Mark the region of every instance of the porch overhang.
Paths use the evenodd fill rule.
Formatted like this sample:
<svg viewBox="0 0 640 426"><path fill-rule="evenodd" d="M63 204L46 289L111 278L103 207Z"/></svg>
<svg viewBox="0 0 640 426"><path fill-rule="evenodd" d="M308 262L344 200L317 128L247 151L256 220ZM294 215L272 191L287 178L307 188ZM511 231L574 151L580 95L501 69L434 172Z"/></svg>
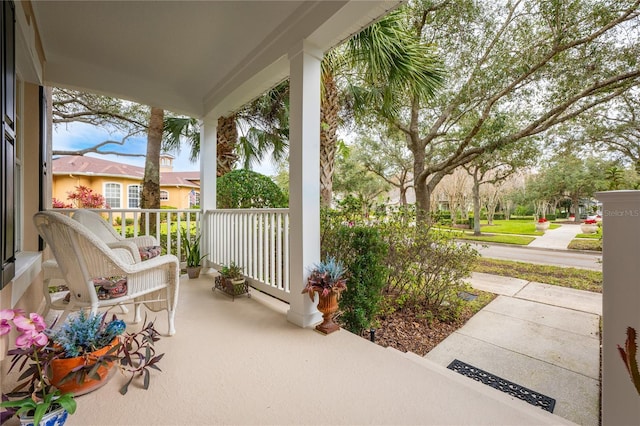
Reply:
<svg viewBox="0 0 640 426"><path fill-rule="evenodd" d="M287 76L289 71L287 57L293 46L301 40L307 40L325 52L400 4L399 0L333 0L329 1L270 1L148 2L140 1L118 2L33 1L23 8L28 13L33 10L35 29L40 36L45 64L42 80L38 84L70 88L122 98L199 118L203 117L215 108L218 113L225 113L241 106Z"/></svg>

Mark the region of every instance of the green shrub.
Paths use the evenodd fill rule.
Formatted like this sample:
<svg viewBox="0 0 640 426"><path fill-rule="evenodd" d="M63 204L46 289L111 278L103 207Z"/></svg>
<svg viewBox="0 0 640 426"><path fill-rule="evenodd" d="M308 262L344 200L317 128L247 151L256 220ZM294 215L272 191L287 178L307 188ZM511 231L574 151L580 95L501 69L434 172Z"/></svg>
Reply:
<svg viewBox="0 0 640 426"><path fill-rule="evenodd" d="M398 308L400 301L404 305L419 305L430 312L435 317L449 320L458 318L463 301L457 295L464 287L463 278L469 276L478 254L469 244L458 245L446 231L441 232L427 227L415 227L415 213L408 209L398 209L390 213L384 221L370 223L360 219L355 220L336 211L323 209L321 215L322 232L321 243L323 257L328 254L335 256L355 271L366 270L371 277L380 275L386 278L382 294L389 294ZM357 287L352 300L347 299L340 305L353 327L352 331L357 332L367 327L373 317L368 313L379 312L383 305L378 300L377 278L369 280L361 278L366 287ZM374 269L378 264L365 252L375 252L377 238L382 240L383 261L381 270ZM370 306L364 295L375 302ZM349 297L347 290L342 297ZM357 273L363 277L365 273ZM381 237L375 237L375 232Z"/></svg>
<svg viewBox="0 0 640 426"><path fill-rule="evenodd" d="M115 217L114 222L116 226L120 226L122 225L122 221L120 216L116 216L118 217Z"/></svg>
<svg viewBox="0 0 640 426"><path fill-rule="evenodd" d="M457 244L448 233L431 229L427 226L410 226L411 221L401 216L396 216L381 225L383 238L387 241L389 248L387 259L389 274L386 288L389 293L405 294L411 303L423 305L432 310L439 316L442 309L457 312L456 306L462 302L457 294L464 285L463 279L469 276L479 253L468 244Z"/></svg>
<svg viewBox="0 0 640 426"><path fill-rule="evenodd" d="M531 206L526 206L518 205L515 209L513 215L518 216L524 216L533 215L535 211L533 207Z"/></svg>
<svg viewBox="0 0 640 426"><path fill-rule="evenodd" d="M219 209L240 208L280 208L289 206L287 198L280 189L269 177L250 170L239 169L229 172L217 179L217 205Z"/></svg>
<svg viewBox="0 0 640 426"><path fill-rule="evenodd" d="M346 214L340 212L322 209L322 259L331 256L337 258L344 264L347 270L347 290L343 292L339 303L341 313L338 320L350 331L357 334L371 327L381 309L382 291L387 279L386 269L384 265L387 248L376 227L361 225L352 225L345 220Z"/></svg>
<svg viewBox="0 0 640 426"><path fill-rule="evenodd" d="M440 211L436 211L434 215L437 222L441 222L443 220L447 220L451 221L451 212L449 211L442 210Z"/></svg>
<svg viewBox="0 0 640 426"><path fill-rule="evenodd" d="M161 223L167 223L168 219L168 213L160 213L160 219ZM161 209L168 210L177 210L177 208L172 206L161 206Z"/></svg>
<svg viewBox="0 0 640 426"><path fill-rule="evenodd" d="M535 219L535 217L531 215L530 216L526 216L512 215L511 218L511 220L523 220L534 221Z"/></svg>
<svg viewBox="0 0 640 426"><path fill-rule="evenodd" d="M546 214L546 216L545 217L550 221L556 220L557 218L558 217L554 214Z"/></svg>
<svg viewBox="0 0 640 426"><path fill-rule="evenodd" d="M360 226L349 227L341 226L338 233L338 240L345 242L345 250L342 254L342 258L347 268L347 291L343 292L340 302L341 315L340 320L350 332L359 334L364 330L370 328L373 322L380 311L380 306L382 299L382 289L385 285L387 276L384 261L387 249L376 228Z"/></svg>

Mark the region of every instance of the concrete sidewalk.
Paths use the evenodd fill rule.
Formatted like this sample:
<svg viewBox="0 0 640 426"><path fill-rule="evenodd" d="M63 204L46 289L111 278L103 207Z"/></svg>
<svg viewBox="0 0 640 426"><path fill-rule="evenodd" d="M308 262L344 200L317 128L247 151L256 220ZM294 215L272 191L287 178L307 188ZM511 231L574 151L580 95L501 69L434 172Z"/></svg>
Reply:
<svg viewBox="0 0 640 426"><path fill-rule="evenodd" d="M599 321L602 314L602 294L594 293L493 275L474 273L470 281L474 288L498 294L497 298L479 312L461 328L451 335L429 353L426 358L445 367L456 359L547 396L556 399L554 414L582 425L599 425Z"/></svg>
<svg viewBox="0 0 640 426"><path fill-rule="evenodd" d="M576 236L576 235L581 233L580 223L564 222L559 228L546 230L543 236L537 236L535 240L528 244L528 247L566 250L569 244Z"/></svg>

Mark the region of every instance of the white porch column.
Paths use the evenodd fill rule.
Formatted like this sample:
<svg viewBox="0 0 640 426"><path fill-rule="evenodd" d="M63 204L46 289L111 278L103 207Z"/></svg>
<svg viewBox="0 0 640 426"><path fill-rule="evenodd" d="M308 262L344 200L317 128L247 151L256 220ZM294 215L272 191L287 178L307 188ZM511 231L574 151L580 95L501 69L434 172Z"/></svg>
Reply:
<svg viewBox="0 0 640 426"><path fill-rule="evenodd" d="M624 347L627 327L633 327L640 334L640 191L611 191L596 193L596 198L603 203L603 348L602 417L602 425L625 425L638 424L640 420L640 407L639 398L617 350L617 345Z"/></svg>
<svg viewBox="0 0 640 426"><path fill-rule="evenodd" d="M217 166L217 139L216 135L217 127L217 120L210 114L200 122L200 208L203 213L216 208L216 188ZM208 222L204 214L201 214L201 221L202 239L201 243L204 253L212 255L212 231L208 226ZM208 256L207 261L212 260Z"/></svg>
<svg viewBox="0 0 640 426"><path fill-rule="evenodd" d="M289 54L290 68L290 165L289 204L290 226L290 287L291 295L290 308L287 315L289 321L302 327L310 326L320 321L321 315L306 294L301 294L308 274L307 268L320 260L320 173L319 169L320 159L320 64L322 57L322 52L305 41L301 41Z"/></svg>

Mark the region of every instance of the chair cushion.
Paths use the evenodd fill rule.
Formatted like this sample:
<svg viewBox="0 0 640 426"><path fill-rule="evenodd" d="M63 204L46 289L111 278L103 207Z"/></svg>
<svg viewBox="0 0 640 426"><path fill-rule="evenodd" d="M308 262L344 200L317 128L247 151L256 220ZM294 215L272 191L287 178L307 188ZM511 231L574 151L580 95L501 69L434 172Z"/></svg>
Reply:
<svg viewBox="0 0 640 426"><path fill-rule="evenodd" d="M126 276L107 277L93 279L94 284L98 298L101 300L106 300L121 297L127 294L127 280ZM70 295L68 292L64 299L67 304L70 300Z"/></svg>
<svg viewBox="0 0 640 426"><path fill-rule="evenodd" d="M117 277L99 278L93 280L99 300L105 300L120 297L127 294L127 280L126 276L115 276Z"/></svg>
<svg viewBox="0 0 640 426"><path fill-rule="evenodd" d="M160 255L161 253L161 247L159 246L149 246L145 247L140 247L139 250L141 260L147 260L155 257Z"/></svg>

